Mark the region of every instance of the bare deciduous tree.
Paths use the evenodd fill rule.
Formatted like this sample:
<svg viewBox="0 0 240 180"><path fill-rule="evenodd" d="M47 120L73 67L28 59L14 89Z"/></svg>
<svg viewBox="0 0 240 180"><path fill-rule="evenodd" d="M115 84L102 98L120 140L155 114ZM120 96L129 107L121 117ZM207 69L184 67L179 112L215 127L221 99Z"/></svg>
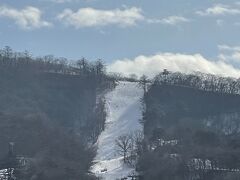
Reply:
<svg viewBox="0 0 240 180"><path fill-rule="evenodd" d="M139 84L143 89L144 91L144 95L146 93L147 89L147 82L149 81L146 75L143 75L140 77Z"/></svg>
<svg viewBox="0 0 240 180"><path fill-rule="evenodd" d="M119 154L123 156L124 160L124 162L126 162L128 154L131 152L132 146L133 145L132 138L130 135L125 135L118 137L116 141L116 145L118 149Z"/></svg>

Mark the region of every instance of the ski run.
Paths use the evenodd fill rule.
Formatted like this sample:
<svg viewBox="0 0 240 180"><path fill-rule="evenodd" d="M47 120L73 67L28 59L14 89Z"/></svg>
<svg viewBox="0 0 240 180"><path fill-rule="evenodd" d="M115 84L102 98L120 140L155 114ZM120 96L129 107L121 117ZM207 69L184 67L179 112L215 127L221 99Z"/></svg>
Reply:
<svg viewBox="0 0 240 180"><path fill-rule="evenodd" d="M136 82L125 82L120 82L115 89L109 92L105 95L107 114L105 129L101 134L99 138L97 143L98 147L97 154L94 161L95 163L91 169L91 170L96 176L101 178L104 180L114 180L124 178L133 173L134 173L134 168L128 165L123 163L123 157L117 153L115 140L120 136L136 132L137 131L142 131L142 125L138 122L141 118L141 99L143 96L143 91Z"/></svg>

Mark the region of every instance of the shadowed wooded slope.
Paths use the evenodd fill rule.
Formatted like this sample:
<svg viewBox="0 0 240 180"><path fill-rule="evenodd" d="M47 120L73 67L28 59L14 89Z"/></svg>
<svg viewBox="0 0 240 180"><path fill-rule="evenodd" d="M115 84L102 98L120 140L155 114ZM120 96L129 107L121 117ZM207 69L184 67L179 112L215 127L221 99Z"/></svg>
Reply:
<svg viewBox="0 0 240 180"><path fill-rule="evenodd" d="M101 95L105 91L112 87L114 82L105 75L104 66L100 60L91 63L84 59L78 61L70 64L69 61L48 56L39 58L32 58L28 53L16 53L7 47L0 52L0 130L1 134L0 139L0 157L2 158L7 155L8 142L15 142L15 152L30 158L30 166L27 172L22 172L18 175L18 179L31 179L48 180L61 179L65 180L76 179L91 179L87 172L95 155L95 151L91 144L93 144L104 127L105 115L104 100Z"/></svg>
<svg viewBox="0 0 240 180"><path fill-rule="evenodd" d="M179 73L172 73L174 74L158 75L143 98L145 106L143 113L143 119L145 139L142 145L139 158L138 169L143 175L144 179L149 180L161 179L165 180L172 179L183 180L191 178L204 180L221 179L228 179L239 178L239 174L215 171L214 169L223 168L230 170L231 168L240 169L240 158L239 154L240 150L239 136L240 128L240 106L239 83L239 79L225 78L205 74L195 75L187 75Z"/></svg>

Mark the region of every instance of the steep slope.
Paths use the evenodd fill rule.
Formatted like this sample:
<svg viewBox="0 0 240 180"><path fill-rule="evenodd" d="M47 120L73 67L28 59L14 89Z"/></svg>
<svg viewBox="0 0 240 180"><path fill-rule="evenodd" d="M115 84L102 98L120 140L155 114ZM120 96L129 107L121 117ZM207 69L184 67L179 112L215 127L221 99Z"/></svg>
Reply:
<svg viewBox="0 0 240 180"><path fill-rule="evenodd" d="M187 118L192 120L190 121L196 124L198 123L204 125L207 121L209 125L213 125L217 123L218 126L223 128L217 130L221 130L228 131L221 126L229 127L232 123L235 127L239 127L240 124L233 123L237 117L235 119L235 114L240 112L240 96L236 94L231 94L207 91L196 89L190 87L186 87L169 85L153 85L149 90L145 97L146 110L145 115L145 135L151 136L151 135L156 127L168 128L171 127L176 127L176 125L182 123L183 120ZM224 119L228 119L228 126L226 123ZM221 116L228 116L228 118L224 118Z"/></svg>
<svg viewBox="0 0 240 180"><path fill-rule="evenodd" d="M138 130L142 130L142 126L140 125L139 120L141 117L141 104L140 100L143 95L142 89L137 86L137 83L129 82L120 82L118 86L114 90L105 95L106 100L107 110L108 115L106 121L106 127L100 136L98 140L98 148L97 155L95 159L96 164L92 168L92 172L101 177L105 180L114 180L118 178L126 177L126 176L134 171L134 169L123 164L123 159L116 151L115 141L119 136L127 134ZM100 171L104 169L108 171L102 172Z"/></svg>
<svg viewBox="0 0 240 180"><path fill-rule="evenodd" d="M86 148L86 141L91 143L96 141L105 119L104 107L100 103L96 104L96 96L101 92L107 88L100 89L96 81L92 78L87 76L58 73L37 73L30 71L15 71L11 69L2 70L0 65L0 130L1 134L0 139L0 169L6 167L7 162L6 157L8 153L8 142L15 142L14 152L29 158L29 171L22 173L16 177L24 176L24 179L29 179L36 176L38 180L73 179L88 179L87 172L95 155L94 149L89 146Z"/></svg>

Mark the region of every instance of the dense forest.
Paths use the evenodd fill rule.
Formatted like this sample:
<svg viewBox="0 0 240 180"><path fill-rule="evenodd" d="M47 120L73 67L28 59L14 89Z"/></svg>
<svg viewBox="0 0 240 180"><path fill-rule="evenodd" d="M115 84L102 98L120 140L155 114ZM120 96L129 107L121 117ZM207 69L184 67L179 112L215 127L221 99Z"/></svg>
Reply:
<svg viewBox="0 0 240 180"><path fill-rule="evenodd" d="M104 128L104 123L106 114L104 106L104 101L103 94L115 85L114 80L106 75L105 70L105 66L101 60L90 62L83 58L77 61L72 61L62 58L56 58L52 56L37 57L33 57L26 51L21 53L15 52L8 46L0 50L0 130L1 134L0 139L0 151L1 167L6 166L4 159L8 152L8 142L14 142L14 154L24 156L27 160L27 168L23 171L16 173L17 179L22 180L30 179L35 180L58 180L95 179L88 171L96 151L93 146L96 141L99 134Z"/></svg>
<svg viewBox="0 0 240 180"><path fill-rule="evenodd" d="M221 77L199 73L190 74L176 73L171 73L165 70L164 72L156 76L151 84L148 85L148 89L143 98L143 118L141 121L144 126L144 138L138 151L139 157L137 167L138 171L144 180L215 180L231 180L240 179L240 139L240 80L238 79Z"/></svg>

